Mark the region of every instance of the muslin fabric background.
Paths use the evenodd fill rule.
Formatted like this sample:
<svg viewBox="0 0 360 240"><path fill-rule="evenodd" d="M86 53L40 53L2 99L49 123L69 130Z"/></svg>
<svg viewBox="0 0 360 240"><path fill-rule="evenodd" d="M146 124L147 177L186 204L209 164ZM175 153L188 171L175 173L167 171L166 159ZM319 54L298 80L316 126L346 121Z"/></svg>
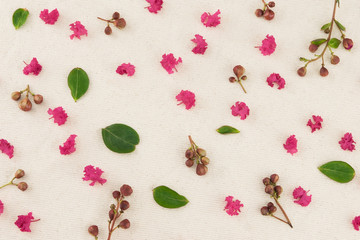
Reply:
<svg viewBox="0 0 360 240"><path fill-rule="evenodd" d="M5 211L0 217L0 239L34 240L41 239L94 239L87 232L88 225L97 224L100 229L99 239L107 239L108 208L113 201L111 193L125 183L133 186L134 194L128 198L131 206L123 216L131 221L131 229L114 231L113 239L157 240L244 239L291 239L344 240L359 239L360 233L354 230L351 222L354 217L360 215L360 180L357 175L352 182L345 184L336 183L320 173L317 167L331 160L347 161L360 173L360 148L352 152L342 150L338 142L347 131L353 133L354 139L360 143L360 80L359 55L360 34L358 25L360 2L356 0L342 0L336 16L347 29L346 33L356 44L349 53L340 46L336 53L342 59L337 66L330 65L327 54L326 61L330 74L325 78L319 76L320 62L309 65L306 78L297 77L296 71L302 64L297 58L313 56L308 50L309 41L324 36L319 27L331 20L333 0L276 1L275 19L269 22L255 16L253 11L262 6L261 0L186 0L182 1L166 0L159 14L151 14L145 7L149 4L144 0L40 0L36 1L14 0L0 2L0 136L15 146L14 159L0 153L0 182L5 184L19 167L27 172L24 179L29 185L27 192L21 192L15 187L0 189L0 200L5 204ZM113 153L104 146L100 129L115 123L124 123L136 129L141 138L135 152L128 154ZM284 192L280 200L294 225L293 229L280 222L260 214L260 208L271 199L263 191L262 178L278 172ZM200 146L206 149L211 160L208 175L200 177L184 165L184 152L189 145L188 134ZM190 204L180 209L165 209L154 203L151 190L159 185L166 185L188 198ZM89 90L78 102L74 103L67 85L67 75L74 67L81 67L88 73L90 80ZM30 112L22 112L10 97L11 92L25 88L28 83L34 92L45 96L42 105L34 105ZM90 164L101 168L107 181L103 186L97 184L93 187L82 180L84 167ZM110 18L115 10L128 21L124 30L113 29L111 37L104 34L105 22L99 21L97 17ZM176 73L169 75L160 64L163 53L172 53L183 60ZM248 79L243 83L248 92L244 94L239 85L227 82L236 64L244 65ZM314 196L311 203L307 208L293 203L292 190L300 185ZM176 95L183 89L196 93L196 106L188 112L183 105L177 106ZM18 216L30 212L41 221L31 224L31 233L20 232L14 223ZM65 125L59 127L50 120L47 109L62 106L70 116ZM229 216L223 211L227 195L232 195L244 204L239 216ZM260 45L267 34L274 35L277 45L274 55L264 57L255 46ZM212 13L220 8L221 24L214 28L206 28L199 20L204 11ZM18 31L12 26L12 13L21 6L31 11L27 21ZM250 107L250 116L244 121L232 116L230 108L237 101L243 101ZM44 69L38 76L25 76L22 72L24 61L29 62L35 56ZM58 148L71 134L77 134L76 145L77 151L69 156L60 155ZM69 24L79 20L88 29L88 37L70 40ZM204 55L196 55L191 52L194 44L190 41L196 33L202 35L209 45ZM47 25L38 17L43 8L59 10L60 16L55 25ZM285 90L268 87L265 79L274 71L286 79ZM299 152L293 156L285 152L283 144L292 133L297 136ZM129 62L137 66L134 77L119 76L115 71L118 65ZM306 123L313 114L323 116L323 129L312 134ZM220 135L215 130L224 124L238 128L241 132L235 135ZM334 36L341 37L335 29Z"/></svg>

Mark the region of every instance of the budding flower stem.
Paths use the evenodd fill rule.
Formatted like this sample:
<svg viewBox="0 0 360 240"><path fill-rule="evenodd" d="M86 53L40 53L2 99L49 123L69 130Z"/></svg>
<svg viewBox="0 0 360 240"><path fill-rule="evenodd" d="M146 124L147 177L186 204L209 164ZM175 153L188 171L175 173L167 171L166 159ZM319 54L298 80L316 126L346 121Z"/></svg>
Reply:
<svg viewBox="0 0 360 240"><path fill-rule="evenodd" d="M245 94L246 93L247 93L241 82L241 79L238 79L238 82L242 88Z"/></svg>
<svg viewBox="0 0 360 240"><path fill-rule="evenodd" d="M265 11L268 5L265 1L266 0L262 0L262 1L264 5L263 11Z"/></svg>
<svg viewBox="0 0 360 240"><path fill-rule="evenodd" d="M113 23L114 22L111 18L111 20L107 20L100 17L97 17L98 19L109 23Z"/></svg>
<svg viewBox="0 0 360 240"><path fill-rule="evenodd" d="M285 217L287 221L288 222L283 221L284 220L279 219L280 220L286 223L292 228L293 228L293 227L290 220L287 215L286 213L280 204L276 195L275 197L274 195L274 199L276 203L279 207ZM278 218L272 215L273 217Z"/></svg>
<svg viewBox="0 0 360 240"><path fill-rule="evenodd" d="M272 214L269 215L273 217L274 217L274 218L287 224L289 223L283 220L284 219L279 218Z"/></svg>
<svg viewBox="0 0 360 240"><path fill-rule="evenodd" d="M15 176L10 182L2 186L0 186L0 189L5 187L9 185L17 185L13 183L13 182L15 178Z"/></svg>
<svg viewBox="0 0 360 240"><path fill-rule="evenodd" d="M194 152L195 156L197 156L196 161L197 164L201 163L200 162L201 156L198 155L197 150L198 147L192 139L190 135L188 136L191 146L191 147Z"/></svg>
<svg viewBox="0 0 360 240"><path fill-rule="evenodd" d="M111 238L112 233L119 227L116 227L114 228L115 223L117 219L121 216L122 212L122 211L119 212L120 205L123 199L123 196L121 196L117 201L117 205L115 210L113 211L115 211L115 215L112 221L111 219L109 222L108 228L109 232L107 240L110 240Z"/></svg>

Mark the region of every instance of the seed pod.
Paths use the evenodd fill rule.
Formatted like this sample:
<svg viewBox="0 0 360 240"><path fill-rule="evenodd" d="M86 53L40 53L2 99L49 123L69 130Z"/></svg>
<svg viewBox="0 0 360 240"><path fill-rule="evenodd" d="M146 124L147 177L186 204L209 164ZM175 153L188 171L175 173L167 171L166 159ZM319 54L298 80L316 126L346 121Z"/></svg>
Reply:
<svg viewBox="0 0 360 240"><path fill-rule="evenodd" d="M335 65L339 63L340 62L340 58L338 56L334 55L332 55L331 58L331 64Z"/></svg>
<svg viewBox="0 0 360 240"><path fill-rule="evenodd" d="M329 73L327 69L323 66L322 66L320 70L320 75L323 77L327 76Z"/></svg>
<svg viewBox="0 0 360 240"><path fill-rule="evenodd" d="M127 219L125 219L121 221L118 226L123 229L128 229L130 226L130 221Z"/></svg>
<svg viewBox="0 0 360 240"><path fill-rule="evenodd" d="M257 17L262 17L264 15L264 11L261 9L256 9L255 14Z"/></svg>
<svg viewBox="0 0 360 240"><path fill-rule="evenodd" d="M267 208L269 209L269 213L272 214L276 212L277 210L278 209L274 206L269 207L271 208Z"/></svg>
<svg viewBox="0 0 360 240"><path fill-rule="evenodd" d="M17 186L19 190L23 191L27 190L28 186L26 182L20 182L20 184L19 182Z"/></svg>
<svg viewBox="0 0 360 240"><path fill-rule="evenodd" d="M110 35L112 32L112 30L110 26L107 26L104 31L106 35Z"/></svg>
<svg viewBox="0 0 360 240"><path fill-rule="evenodd" d="M113 19L115 20L120 18L120 13L118 12L114 12L112 16Z"/></svg>
<svg viewBox="0 0 360 240"><path fill-rule="evenodd" d="M238 79L244 74L245 70L241 65L238 65L234 67L233 70L233 71L235 75Z"/></svg>
<svg viewBox="0 0 360 240"><path fill-rule="evenodd" d="M278 182L279 178L280 177L276 174L272 174L270 177L270 181L275 184L276 183Z"/></svg>
<svg viewBox="0 0 360 240"><path fill-rule="evenodd" d="M88 230L89 234L90 234L95 237L97 237L99 232L98 227L99 226L93 225L89 227Z"/></svg>
<svg viewBox="0 0 360 240"><path fill-rule="evenodd" d="M17 91L15 93L14 91L11 95L11 98L16 101L18 101L21 97L21 93Z"/></svg>
<svg viewBox="0 0 360 240"><path fill-rule="evenodd" d="M267 185L265 188L265 192L271 195L273 195L274 191L274 187L271 185Z"/></svg>
<svg viewBox="0 0 360 240"><path fill-rule="evenodd" d="M210 163L210 159L206 157L202 157L201 160L201 161L204 165L208 165Z"/></svg>
<svg viewBox="0 0 360 240"><path fill-rule="evenodd" d="M112 194L114 199L119 199L121 194L120 195L120 191L113 191L113 193Z"/></svg>
<svg viewBox="0 0 360 240"><path fill-rule="evenodd" d="M297 70L298 75L302 77L305 76L307 71L305 67L302 67Z"/></svg>
<svg viewBox="0 0 360 240"><path fill-rule="evenodd" d="M268 209L269 208L273 206L275 205L271 202L270 201L267 205Z"/></svg>
<svg viewBox="0 0 360 240"><path fill-rule="evenodd" d="M20 169L18 169L15 174L15 178L19 179L23 177L25 174L24 170Z"/></svg>
<svg viewBox="0 0 360 240"><path fill-rule="evenodd" d="M114 24L117 28L122 29L126 26L126 22L124 18L120 18L120 19L114 21Z"/></svg>
<svg viewBox="0 0 360 240"><path fill-rule="evenodd" d="M314 44L310 44L309 49L309 51L313 53L316 52L319 47L318 45Z"/></svg>
<svg viewBox="0 0 360 240"><path fill-rule="evenodd" d="M39 94L37 94L32 98L34 98L34 102L37 104L41 104L43 101L43 96Z"/></svg>
<svg viewBox="0 0 360 240"><path fill-rule="evenodd" d="M235 77L230 77L229 80L229 82L234 83L236 81Z"/></svg>
<svg viewBox="0 0 360 240"><path fill-rule="evenodd" d="M268 3L268 5L270 8L274 8L275 6L275 2L272 1Z"/></svg>
<svg viewBox="0 0 360 240"><path fill-rule="evenodd" d="M241 77L241 80L245 80L243 81L247 80L247 76L245 75Z"/></svg>
<svg viewBox="0 0 360 240"><path fill-rule="evenodd" d="M188 167L192 167L194 164L194 160L190 159L188 159L185 161L185 165Z"/></svg>
<svg viewBox="0 0 360 240"><path fill-rule="evenodd" d="M196 170L196 174L200 176L202 176L206 174L208 170L208 168L203 164L198 164Z"/></svg>
<svg viewBox="0 0 360 240"><path fill-rule="evenodd" d="M269 21L273 19L275 14L272 10L268 9L266 10L265 10L264 14L264 18Z"/></svg>
<svg viewBox="0 0 360 240"><path fill-rule="evenodd" d="M270 184L271 183L270 178L267 177L263 179L263 184L266 186Z"/></svg>
<svg viewBox="0 0 360 240"><path fill-rule="evenodd" d="M200 148L198 148L197 151L198 154L203 157L204 156L206 156L206 151L204 149Z"/></svg>
<svg viewBox="0 0 360 240"><path fill-rule="evenodd" d="M279 184L277 187L276 185L274 189L278 196L283 192L283 190L281 186Z"/></svg>
<svg viewBox="0 0 360 240"><path fill-rule="evenodd" d="M269 211L268 207L265 206L261 208L261 214L265 216L268 215L269 215Z"/></svg>
<svg viewBox="0 0 360 240"><path fill-rule="evenodd" d="M353 43L352 39L346 38L343 40L343 46L346 50L350 50L353 46Z"/></svg>
<svg viewBox="0 0 360 240"><path fill-rule="evenodd" d="M27 96L24 99L19 102L19 105L18 105L21 110L26 111L30 111L32 108L32 104L30 100L29 100Z"/></svg>
<svg viewBox="0 0 360 240"><path fill-rule="evenodd" d="M131 195L133 191L131 187L131 186L124 184L120 189L121 194L124 196L129 196Z"/></svg>
<svg viewBox="0 0 360 240"><path fill-rule="evenodd" d="M124 200L122 201L121 201L120 205L120 209L123 210L127 210L130 206L129 202L125 200Z"/></svg>
<svg viewBox="0 0 360 240"><path fill-rule="evenodd" d="M109 210L109 213L108 213L110 221L112 221L114 219L115 215L115 213L113 209Z"/></svg>
<svg viewBox="0 0 360 240"><path fill-rule="evenodd" d="M194 151L191 149L187 149L185 153L185 157L189 159L193 158L194 156Z"/></svg>
<svg viewBox="0 0 360 240"><path fill-rule="evenodd" d="M116 208L115 204L111 204L110 207L110 209L114 210Z"/></svg>
<svg viewBox="0 0 360 240"><path fill-rule="evenodd" d="M326 28L324 31L324 33L329 34L330 32L330 28Z"/></svg>

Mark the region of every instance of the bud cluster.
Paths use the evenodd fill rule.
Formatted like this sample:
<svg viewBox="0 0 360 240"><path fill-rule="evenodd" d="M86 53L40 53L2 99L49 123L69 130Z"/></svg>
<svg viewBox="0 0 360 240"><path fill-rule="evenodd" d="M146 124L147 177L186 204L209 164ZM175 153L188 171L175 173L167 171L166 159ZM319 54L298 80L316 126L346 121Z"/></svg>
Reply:
<svg viewBox="0 0 360 240"><path fill-rule="evenodd" d="M229 80L231 83L238 82L242 88L244 92L245 94L246 92L246 91L241 82L242 81L244 81L248 78L246 77L248 76L244 75L245 71L245 68L240 65L236 65L233 69L234 75L235 73L236 78L234 77L233 76L229 78Z"/></svg>
<svg viewBox="0 0 360 240"><path fill-rule="evenodd" d="M255 14L258 17L264 17L264 19L269 21L273 19L275 15L274 11L273 11L270 9L275 7L275 2L273 1L269 1L271 2L267 3L263 0L262 1L264 5L263 9L256 9Z"/></svg>
<svg viewBox="0 0 360 240"><path fill-rule="evenodd" d="M106 35L110 35L112 32L112 28L110 27L110 23L114 25L116 28L121 29L125 28L126 24L126 22L124 18L120 18L120 13L118 12L114 12L111 19L104 19L99 17L97 18L103 21L107 22L107 25L104 31Z"/></svg>
<svg viewBox="0 0 360 240"><path fill-rule="evenodd" d="M189 167L192 167L196 161L197 166L196 169L196 174L200 176L205 175L208 171L208 167L206 166L210 163L210 159L206 156L206 151L203 149L198 147L194 142L191 137L190 135L189 138L191 146L190 148L186 150L185 155L185 157L188 159L185 161L185 165Z"/></svg>
<svg viewBox="0 0 360 240"><path fill-rule="evenodd" d="M9 183L5 184L2 186L0 186L0 189L10 185L14 185L17 186L18 189L22 191L26 191L28 187L27 183L25 182L14 183L15 178L16 179L19 179L25 176L25 171L21 169L18 169L15 173L13 178L12 179Z"/></svg>
<svg viewBox="0 0 360 240"><path fill-rule="evenodd" d="M30 88L28 84L27 87L27 88L21 91L16 91L11 94L11 98L15 101L17 101L21 99L23 93L26 93L26 96L20 101L18 105L21 110L26 111L30 111L32 108L32 104L29 98L29 94L33 97L33 101L37 104L41 104L43 101L43 96L39 94L35 94L30 91Z"/></svg>

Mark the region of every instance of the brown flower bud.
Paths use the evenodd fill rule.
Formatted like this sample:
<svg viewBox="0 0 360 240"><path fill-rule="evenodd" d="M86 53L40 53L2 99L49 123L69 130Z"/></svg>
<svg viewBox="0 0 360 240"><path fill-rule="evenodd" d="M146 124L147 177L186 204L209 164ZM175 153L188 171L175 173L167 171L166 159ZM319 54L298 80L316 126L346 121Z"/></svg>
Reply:
<svg viewBox="0 0 360 240"><path fill-rule="evenodd" d="M279 179L279 176L276 174L272 174L270 177L270 181L273 183L277 183Z"/></svg>
<svg viewBox="0 0 360 240"><path fill-rule="evenodd" d="M206 151L204 149L200 148L198 148L197 151L198 154L203 157L204 156L206 156Z"/></svg>
<svg viewBox="0 0 360 240"><path fill-rule="evenodd" d="M129 196L131 195L133 191L131 187L131 186L124 184L120 189L121 194L124 196Z"/></svg>
<svg viewBox="0 0 360 240"><path fill-rule="evenodd" d="M319 47L318 45L314 44L310 44L309 49L309 51L313 53L316 52Z"/></svg>
<svg viewBox="0 0 360 240"><path fill-rule="evenodd" d="M185 165L188 167L192 167L194 164L194 160L190 159L188 159L185 161Z"/></svg>
<svg viewBox="0 0 360 240"><path fill-rule="evenodd" d="M123 229L128 229L130 226L130 221L127 219L125 219L121 221L118 226Z"/></svg>
<svg viewBox="0 0 360 240"><path fill-rule="evenodd" d="M261 208L261 214L265 216L268 215L269 215L269 211L268 207L265 206Z"/></svg>
<svg viewBox="0 0 360 240"><path fill-rule="evenodd" d="M257 17L262 17L264 15L264 11L261 9L256 9L255 14Z"/></svg>
<svg viewBox="0 0 360 240"><path fill-rule="evenodd" d="M263 179L263 183L265 186L270 184L271 183L270 178L267 177Z"/></svg>
<svg viewBox="0 0 360 240"><path fill-rule="evenodd" d="M271 195L273 195L274 191L274 187L271 185L267 185L265 188L265 192Z"/></svg>
<svg viewBox="0 0 360 240"><path fill-rule="evenodd" d="M235 75L238 79L244 74L245 70L241 65L238 65L234 67L233 70L233 71Z"/></svg>
<svg viewBox="0 0 360 240"><path fill-rule="evenodd" d="M43 101L43 96L39 94L37 94L32 98L34 98L34 102L37 104L41 104Z"/></svg>
<svg viewBox="0 0 360 240"><path fill-rule="evenodd" d="M331 58L331 64L334 64L335 65L339 63L340 62L340 58L336 55L332 55Z"/></svg>
<svg viewBox="0 0 360 240"><path fill-rule="evenodd" d="M353 46L353 42L352 39L346 38L344 39L343 40L343 46L346 50L350 50Z"/></svg>
<svg viewBox="0 0 360 240"><path fill-rule="evenodd" d="M115 213L113 209L110 209L108 214L109 216L110 221L112 221L114 219L115 215Z"/></svg>
<svg viewBox="0 0 360 240"><path fill-rule="evenodd" d="M26 182L21 182L17 184L18 189L22 191L23 191L27 190L28 186Z"/></svg>
<svg viewBox="0 0 360 240"><path fill-rule="evenodd" d="M330 32L330 28L326 28L324 31L324 33L329 34Z"/></svg>
<svg viewBox="0 0 360 240"><path fill-rule="evenodd" d="M320 70L320 75L323 77L327 76L329 73L327 69L323 66L322 66Z"/></svg>
<svg viewBox="0 0 360 240"><path fill-rule="evenodd" d="M272 214L276 212L277 210L278 209L274 206L272 206L267 209L269 209L269 213Z"/></svg>
<svg viewBox="0 0 360 240"><path fill-rule="evenodd" d="M247 76L245 75L241 77L241 80L245 80L243 81L247 80Z"/></svg>
<svg viewBox="0 0 360 240"><path fill-rule="evenodd" d="M196 170L196 174L200 176L202 176L206 174L208 170L208 168L203 164L198 164Z"/></svg>
<svg viewBox="0 0 360 240"><path fill-rule="evenodd" d="M24 99L19 102L19 105L18 105L21 110L26 111L30 111L32 108L32 104L30 100L29 100L27 96Z"/></svg>
<svg viewBox="0 0 360 240"><path fill-rule="evenodd" d="M191 149L187 149L185 153L185 157L189 159L193 158L194 156L194 151Z"/></svg>
<svg viewBox="0 0 360 240"><path fill-rule="evenodd" d="M25 174L24 170L20 169L18 169L15 173L15 178L19 179L23 177Z"/></svg>
<svg viewBox="0 0 360 240"><path fill-rule="evenodd" d="M115 204L111 204L110 206L111 207L109 208L114 210L116 208Z"/></svg>
<svg viewBox="0 0 360 240"><path fill-rule="evenodd" d="M268 208L270 208L275 205L271 202L270 201L267 205Z"/></svg>
<svg viewBox="0 0 360 240"><path fill-rule="evenodd" d="M126 26L126 22L124 18L120 18L120 19L114 21L114 24L117 28L122 29Z"/></svg>
<svg viewBox="0 0 360 240"><path fill-rule="evenodd" d="M123 210L127 210L130 206L129 202L125 200L124 200L122 201L121 201L120 205L120 209Z"/></svg>
<svg viewBox="0 0 360 240"><path fill-rule="evenodd" d="M115 20L120 18L120 13L118 12L114 12L112 16L113 19Z"/></svg>
<svg viewBox="0 0 360 240"><path fill-rule="evenodd" d="M104 31L106 35L110 35L112 32L112 28L109 26L107 26Z"/></svg>
<svg viewBox="0 0 360 240"><path fill-rule="evenodd" d="M277 187L276 185L274 189L278 196L283 192L283 190L281 186L279 184Z"/></svg>
<svg viewBox="0 0 360 240"><path fill-rule="evenodd" d="M297 70L298 75L302 77L305 76L307 71L305 67L302 67Z"/></svg>
<svg viewBox="0 0 360 240"><path fill-rule="evenodd" d="M210 163L210 159L206 157L202 157L201 160L201 161L204 165L208 165Z"/></svg>
<svg viewBox="0 0 360 240"><path fill-rule="evenodd" d="M17 91L15 92L14 92L11 94L11 98L16 101L20 99L21 97L21 93Z"/></svg>
<svg viewBox="0 0 360 240"><path fill-rule="evenodd" d="M89 234L90 234L95 237L97 237L99 232L98 227L99 226L93 225L89 227L88 230Z"/></svg>
<svg viewBox="0 0 360 240"><path fill-rule="evenodd" d="M230 77L229 80L229 82L234 83L236 81L235 77Z"/></svg>
<svg viewBox="0 0 360 240"><path fill-rule="evenodd" d="M271 8L275 7L275 2L272 1L268 3L268 6Z"/></svg>
<svg viewBox="0 0 360 240"><path fill-rule="evenodd" d="M113 191L113 193L112 194L114 199L119 199L121 194L120 193L119 191Z"/></svg>
<svg viewBox="0 0 360 240"><path fill-rule="evenodd" d="M273 19L275 14L272 10L268 9L267 10L266 9L264 13L264 17L266 20L270 20L269 21Z"/></svg>

